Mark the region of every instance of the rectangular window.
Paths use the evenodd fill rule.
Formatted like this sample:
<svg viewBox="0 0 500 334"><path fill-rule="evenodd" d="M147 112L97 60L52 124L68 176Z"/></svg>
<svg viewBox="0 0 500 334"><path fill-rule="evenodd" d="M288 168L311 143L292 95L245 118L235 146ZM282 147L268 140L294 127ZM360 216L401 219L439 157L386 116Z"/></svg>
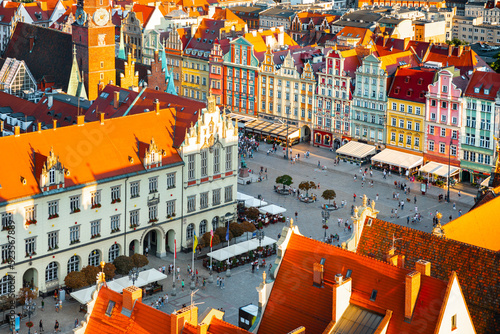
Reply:
<svg viewBox="0 0 500 334"><path fill-rule="evenodd" d="M131 228L138 227L139 225L139 209L135 210L130 211L130 226Z"/></svg>
<svg viewBox="0 0 500 334"><path fill-rule="evenodd" d="M416 137L414 139L414 145L415 147L419 147L419 143L420 145L419 140L419 139L420 138Z"/></svg>
<svg viewBox="0 0 500 334"><path fill-rule="evenodd" d="M404 120L399 120L399 126L400 128L404 128Z"/></svg>
<svg viewBox="0 0 500 334"><path fill-rule="evenodd" d="M201 177L205 177L208 175L207 168L207 156L208 154L206 149L205 149L201 151Z"/></svg>
<svg viewBox="0 0 500 334"><path fill-rule="evenodd" d="M56 200L57 201L52 201L48 202L48 211L49 219L58 217L58 201Z"/></svg>
<svg viewBox="0 0 500 334"><path fill-rule="evenodd" d="M4 263L8 262L11 257L10 254L9 248L9 244L4 244L6 245L2 245L1 247L2 263ZM5 294L3 290L1 291L0 292L0 296Z"/></svg>
<svg viewBox="0 0 500 334"><path fill-rule="evenodd" d="M447 119L446 115L441 115L441 122L444 122L442 123L446 122L446 118Z"/></svg>
<svg viewBox="0 0 500 334"><path fill-rule="evenodd" d="M396 139L396 134L397 133L393 132L391 134L391 141L395 141Z"/></svg>
<svg viewBox="0 0 500 334"><path fill-rule="evenodd" d="M405 105L404 104L400 104L400 112L404 112L405 110Z"/></svg>
<svg viewBox="0 0 500 334"><path fill-rule="evenodd" d="M447 108L447 102L446 101L442 101L441 107L443 108Z"/></svg>
<svg viewBox="0 0 500 334"><path fill-rule="evenodd" d="M192 180L195 179L195 156L194 154L190 154L189 156L188 154L188 180Z"/></svg>
<svg viewBox="0 0 500 334"><path fill-rule="evenodd" d="M233 186L229 186L225 187L225 202L231 202L233 197Z"/></svg>
<svg viewBox="0 0 500 334"><path fill-rule="evenodd" d="M173 173L168 173L167 176L167 189L170 189L175 188L176 175L175 172Z"/></svg>
<svg viewBox="0 0 500 334"><path fill-rule="evenodd" d="M149 223L158 221L158 205L152 205L148 207L148 211Z"/></svg>
<svg viewBox="0 0 500 334"><path fill-rule="evenodd" d="M158 191L158 176L149 178L149 193L154 193Z"/></svg>
<svg viewBox="0 0 500 334"><path fill-rule="evenodd" d="M442 137L446 137L446 130L445 128L441 128L440 131L440 136Z"/></svg>
<svg viewBox="0 0 500 334"><path fill-rule="evenodd" d="M134 198L139 197L140 193L140 183L139 181L135 181L130 183L130 194L131 198Z"/></svg>
<svg viewBox="0 0 500 334"><path fill-rule="evenodd" d="M430 115L430 119L433 120L437 119L436 118L436 113L431 113Z"/></svg>
<svg viewBox="0 0 500 334"><path fill-rule="evenodd" d="M450 152L452 153L449 153L453 156L456 156L457 154L457 147L455 145L451 145L450 148Z"/></svg>
<svg viewBox="0 0 500 334"><path fill-rule="evenodd" d="M204 193L200 193L200 209L203 209L208 207L208 192L202 192Z"/></svg>
<svg viewBox="0 0 500 334"><path fill-rule="evenodd" d="M415 123L415 131L420 131L420 123Z"/></svg>
<svg viewBox="0 0 500 334"><path fill-rule="evenodd" d="M115 203L120 201L121 193L121 187L119 186L113 186L115 187L111 187L111 199L112 203Z"/></svg>
<svg viewBox="0 0 500 334"><path fill-rule="evenodd" d="M421 107L415 107L415 113L416 115L420 115L421 111Z"/></svg>
<svg viewBox="0 0 500 334"><path fill-rule="evenodd" d="M213 159L214 170L213 173L215 174L219 174L220 172L220 149L218 148L214 148Z"/></svg>
<svg viewBox="0 0 500 334"><path fill-rule="evenodd" d="M407 121L407 129L410 130L412 129L412 122L411 121Z"/></svg>
<svg viewBox="0 0 500 334"><path fill-rule="evenodd" d="M190 212L194 212L196 209L196 195L192 195L187 197L187 211Z"/></svg>
<svg viewBox="0 0 500 334"><path fill-rule="evenodd" d="M13 213L9 212L5 212L7 213L2 213L1 218L2 216L2 230L10 229L14 224L13 219Z"/></svg>
<svg viewBox="0 0 500 334"><path fill-rule="evenodd" d="M58 248L58 231L48 232L48 250L53 250L57 248Z"/></svg>
<svg viewBox="0 0 500 334"><path fill-rule="evenodd" d="M70 244L72 244L76 243L80 241L80 225L76 226L74 226L70 227Z"/></svg>
<svg viewBox="0 0 500 334"><path fill-rule="evenodd" d="M456 314L452 316L451 319L451 330L453 330L457 329L457 316Z"/></svg>
<svg viewBox="0 0 500 334"><path fill-rule="evenodd" d="M396 103L392 103L392 110L397 110L397 104Z"/></svg>
<svg viewBox="0 0 500 334"><path fill-rule="evenodd" d="M221 188L212 190L212 205L219 205L221 202Z"/></svg>
<svg viewBox="0 0 500 334"><path fill-rule="evenodd" d="M100 236L100 230L101 222L100 220L96 220L91 222L91 238L101 237Z"/></svg>
<svg viewBox="0 0 500 334"><path fill-rule="evenodd" d="M413 111L413 106L409 105L408 108L408 113L410 113L410 115Z"/></svg>
<svg viewBox="0 0 500 334"><path fill-rule="evenodd" d="M175 208L176 200L171 200L166 202L166 210L167 218L169 218L175 216L175 212L176 212Z"/></svg>
<svg viewBox="0 0 500 334"><path fill-rule="evenodd" d="M119 232L120 230L120 214L111 216L110 221L111 232Z"/></svg>
<svg viewBox="0 0 500 334"><path fill-rule="evenodd" d="M26 222L35 222L36 224L36 206L30 206L25 208L25 218Z"/></svg>
<svg viewBox="0 0 500 334"><path fill-rule="evenodd" d="M434 141L430 140L429 143L429 151L434 151Z"/></svg>
<svg viewBox="0 0 500 334"><path fill-rule="evenodd" d="M392 118L391 122L392 126L394 126L395 128L396 124L396 118Z"/></svg>
<svg viewBox="0 0 500 334"><path fill-rule="evenodd" d="M407 135L406 140L407 138L406 143L407 145L411 145L411 141L412 139L411 135Z"/></svg>
<svg viewBox="0 0 500 334"><path fill-rule="evenodd" d="M36 255L36 237L30 237L32 238L25 239L25 248L26 256L28 257L34 255Z"/></svg>
<svg viewBox="0 0 500 334"><path fill-rule="evenodd" d="M445 152L445 147L446 149L445 143L440 143L439 146L439 153L444 154Z"/></svg>
<svg viewBox="0 0 500 334"><path fill-rule="evenodd" d="M399 143L403 143L404 139L404 135L403 134L399 134Z"/></svg>
<svg viewBox="0 0 500 334"><path fill-rule="evenodd" d="M457 130L453 130L452 133L452 139L457 139L458 137L458 132Z"/></svg>
<svg viewBox="0 0 500 334"><path fill-rule="evenodd" d="M226 159L225 163L226 167L226 171L228 171L232 170L232 146L228 146L230 147L226 147Z"/></svg>

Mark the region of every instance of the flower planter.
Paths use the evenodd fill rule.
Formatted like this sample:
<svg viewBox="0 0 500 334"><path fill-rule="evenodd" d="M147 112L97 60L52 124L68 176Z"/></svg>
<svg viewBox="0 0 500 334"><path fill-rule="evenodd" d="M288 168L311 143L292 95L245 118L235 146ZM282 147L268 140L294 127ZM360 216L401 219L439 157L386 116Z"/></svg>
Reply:
<svg viewBox="0 0 500 334"><path fill-rule="evenodd" d="M99 202L98 204L93 205L92 204L91 209L101 208L101 204Z"/></svg>
<svg viewBox="0 0 500 334"><path fill-rule="evenodd" d="M33 225L37 223L37 220L30 220L26 222L26 225Z"/></svg>
<svg viewBox="0 0 500 334"><path fill-rule="evenodd" d="M59 216L57 213L55 214L51 215L50 214L48 218L49 220L52 219L60 217Z"/></svg>
<svg viewBox="0 0 500 334"><path fill-rule="evenodd" d="M111 204L120 203L121 201L121 199L120 198L112 200Z"/></svg>
<svg viewBox="0 0 500 334"><path fill-rule="evenodd" d="M75 209L70 213L76 213L81 212L81 209L79 208Z"/></svg>

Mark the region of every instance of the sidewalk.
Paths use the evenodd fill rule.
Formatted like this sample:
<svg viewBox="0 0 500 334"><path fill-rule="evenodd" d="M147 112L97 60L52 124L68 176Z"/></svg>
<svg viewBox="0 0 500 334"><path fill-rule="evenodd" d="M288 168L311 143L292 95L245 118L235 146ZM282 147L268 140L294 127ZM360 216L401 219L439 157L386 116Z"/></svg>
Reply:
<svg viewBox="0 0 500 334"><path fill-rule="evenodd" d="M359 170L360 166L346 162L341 161L339 165L335 166L333 162L337 154L325 148L321 148L305 143L300 143L292 147L292 155L300 154L300 159L297 164L304 164L317 166L319 161L320 166L325 166L329 172L335 171L352 177L357 174L359 180L361 176ZM474 199L477 194L477 188L466 184L460 183L450 188L450 202L454 202L458 204L470 205L474 205ZM420 182L411 182L404 177L393 174L384 179L382 173L377 170L373 170L373 178L367 177L367 179L372 179L375 183L382 184L386 184L394 187L394 181L399 181L406 184L410 189L410 194L421 194L420 187ZM441 194L446 195L447 189L434 186L431 186L427 189L426 196L436 198ZM260 141L259 153L266 154L267 150L273 146ZM283 159L282 149L280 147L275 154L268 156L274 158ZM309 158L305 158L305 154L308 150L310 153ZM363 171L369 165L362 165ZM459 189L461 192L461 197L458 196Z"/></svg>

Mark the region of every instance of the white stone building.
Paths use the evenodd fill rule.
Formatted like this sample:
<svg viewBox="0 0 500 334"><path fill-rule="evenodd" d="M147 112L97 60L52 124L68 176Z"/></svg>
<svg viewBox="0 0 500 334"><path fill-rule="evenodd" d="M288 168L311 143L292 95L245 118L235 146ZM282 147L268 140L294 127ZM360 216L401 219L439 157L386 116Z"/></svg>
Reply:
<svg viewBox="0 0 500 334"><path fill-rule="evenodd" d="M175 239L178 251L191 246L193 230L199 235L212 228L212 223L231 220L235 212L237 161L237 128L220 114L212 99L207 108L188 115L173 109L160 109L160 103L156 103L154 111L106 120L84 123L83 116L79 116L76 125L24 134L17 128L14 136L0 138L1 151L12 158L10 162L0 167L0 214L2 221L0 244L2 259L0 266L0 295L7 294L10 284L14 284L16 293L24 285L37 287L40 292L49 292L62 285L67 274L88 265L97 265L101 261L112 262L118 255L142 253L148 248L149 256L172 257L166 252L173 252ZM178 148L173 143L182 143Z"/></svg>

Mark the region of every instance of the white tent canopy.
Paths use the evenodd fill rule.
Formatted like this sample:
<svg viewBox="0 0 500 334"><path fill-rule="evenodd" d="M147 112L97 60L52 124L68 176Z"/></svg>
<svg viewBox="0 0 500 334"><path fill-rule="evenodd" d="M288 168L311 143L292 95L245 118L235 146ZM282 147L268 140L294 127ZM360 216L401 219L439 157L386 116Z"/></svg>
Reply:
<svg viewBox="0 0 500 334"><path fill-rule="evenodd" d="M245 201L245 206L248 207L259 207L267 205L268 203L262 200L257 199L252 197L246 200Z"/></svg>
<svg viewBox="0 0 500 334"><path fill-rule="evenodd" d="M419 166L423 163L423 157L394 150L388 149L384 149L384 150L371 158L372 162L377 162L387 164L391 166L394 166L409 169Z"/></svg>
<svg viewBox="0 0 500 334"><path fill-rule="evenodd" d="M253 239L236 244L208 253L207 255L218 261L223 261L235 256L257 249L259 247L259 243L258 239ZM266 236L261 241L261 247L268 246L273 244L277 241Z"/></svg>
<svg viewBox="0 0 500 334"><path fill-rule="evenodd" d="M425 165L420 168L419 171L424 173L437 175L441 177L447 177L452 176L458 173L459 173L460 168L453 166L447 167L449 166L447 165L431 161ZM448 169L449 168L450 172L448 175Z"/></svg>
<svg viewBox="0 0 500 334"><path fill-rule="evenodd" d="M151 269L140 272L134 286L141 287L154 282L162 280L168 277L156 269ZM121 293L123 289L133 285L133 283L127 275L118 279L106 282L107 287L116 292ZM82 289L75 292L69 293L72 297L82 304L86 304L92 299L92 294L97 287L93 286L88 288Z"/></svg>
<svg viewBox="0 0 500 334"><path fill-rule="evenodd" d="M370 155L374 155L376 152L375 146L370 145L354 141L350 141L338 149L337 149L336 153L339 154L353 157L359 159L365 158Z"/></svg>
<svg viewBox="0 0 500 334"><path fill-rule="evenodd" d="M262 213L266 213L273 214L273 215L282 213L286 212L286 209L282 207L273 204L265 206L264 206L258 209Z"/></svg>
<svg viewBox="0 0 500 334"><path fill-rule="evenodd" d="M240 192L237 192L237 200L240 201L244 201L248 199L253 198L252 196L247 195Z"/></svg>

